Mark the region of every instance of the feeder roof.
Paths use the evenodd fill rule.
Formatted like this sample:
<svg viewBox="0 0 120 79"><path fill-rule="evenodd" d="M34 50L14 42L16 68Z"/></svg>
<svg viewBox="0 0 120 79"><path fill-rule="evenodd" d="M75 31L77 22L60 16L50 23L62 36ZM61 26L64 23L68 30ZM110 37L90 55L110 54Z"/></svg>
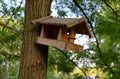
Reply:
<svg viewBox="0 0 120 79"><path fill-rule="evenodd" d="M58 26L65 26L69 29L73 27L75 27L76 33L82 34L86 34L90 36L88 37L92 37L91 32L90 34L90 30L88 26L87 21L85 17L79 18L54 18L50 16L46 16L48 17L45 17L38 19L32 21L33 24L39 24L48 25L53 26L51 25Z"/></svg>

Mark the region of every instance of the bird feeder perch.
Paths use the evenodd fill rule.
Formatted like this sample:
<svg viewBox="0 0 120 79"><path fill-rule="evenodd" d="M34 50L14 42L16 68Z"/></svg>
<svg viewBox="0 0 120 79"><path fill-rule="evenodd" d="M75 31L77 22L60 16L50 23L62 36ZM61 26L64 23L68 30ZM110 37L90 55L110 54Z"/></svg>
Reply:
<svg viewBox="0 0 120 79"><path fill-rule="evenodd" d="M89 28L85 17L79 18L54 18L50 16L46 16L48 17L45 17L38 19L32 21L32 24L36 24L40 26L41 28L40 32L40 36L38 37L36 42L39 44L41 44L55 47L67 50L71 50L77 52L81 52L83 50L83 46L78 45L74 44L75 36L77 34L83 34L88 35L91 39L91 35L90 30Z"/></svg>

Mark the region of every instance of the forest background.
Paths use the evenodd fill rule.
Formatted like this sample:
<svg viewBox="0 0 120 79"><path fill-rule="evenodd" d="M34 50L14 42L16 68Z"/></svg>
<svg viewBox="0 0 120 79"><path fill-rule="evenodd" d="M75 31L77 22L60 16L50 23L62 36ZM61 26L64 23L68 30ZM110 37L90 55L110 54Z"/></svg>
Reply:
<svg viewBox="0 0 120 79"><path fill-rule="evenodd" d="M119 75L120 71L120 4L119 6L120 2L119 0L77 0L77 5L74 1L70 0L54 0L51 7L51 15L55 17L68 17L73 18L85 16L88 20L89 26L90 26L93 37L92 39L88 39L89 38L86 36L81 36L83 35L76 36L77 42L78 43L85 39L87 39L86 43L85 43L87 47L85 48L83 52L78 53L60 50L52 47L49 47L49 51L47 75L47 79L92 79L90 78L97 79L120 79ZM23 29L24 23L24 13L25 5L24 7L25 1L23 0L0 0L0 79L17 79L18 77L19 70L20 64L20 58L22 46L23 33L24 27Z"/></svg>

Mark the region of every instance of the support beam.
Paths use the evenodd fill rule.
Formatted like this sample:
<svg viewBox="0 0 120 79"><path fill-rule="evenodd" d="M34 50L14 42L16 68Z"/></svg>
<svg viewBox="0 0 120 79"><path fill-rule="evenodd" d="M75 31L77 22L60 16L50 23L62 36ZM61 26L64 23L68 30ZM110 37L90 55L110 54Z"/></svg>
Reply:
<svg viewBox="0 0 120 79"><path fill-rule="evenodd" d="M50 39L38 37L37 39L37 43L40 44L46 45L50 46L48 45L55 47L67 50L71 50L77 52L82 52L83 50L83 46L78 45L71 43L63 41Z"/></svg>

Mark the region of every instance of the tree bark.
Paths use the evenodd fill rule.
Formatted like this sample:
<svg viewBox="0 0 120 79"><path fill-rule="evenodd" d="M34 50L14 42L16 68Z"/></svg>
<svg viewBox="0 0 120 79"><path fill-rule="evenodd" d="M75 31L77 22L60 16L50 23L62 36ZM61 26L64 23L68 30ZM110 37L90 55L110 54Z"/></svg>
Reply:
<svg viewBox="0 0 120 79"><path fill-rule="evenodd" d="M18 78L21 79L46 79L47 69L47 64L48 50L48 46L45 46L36 44L36 40L39 35L40 28L37 26L35 26L31 24L31 20L37 19L42 17L47 16L50 14L50 8L52 0L26 0L25 10L25 14L24 31L23 44L22 51L20 67L19 76Z"/></svg>

